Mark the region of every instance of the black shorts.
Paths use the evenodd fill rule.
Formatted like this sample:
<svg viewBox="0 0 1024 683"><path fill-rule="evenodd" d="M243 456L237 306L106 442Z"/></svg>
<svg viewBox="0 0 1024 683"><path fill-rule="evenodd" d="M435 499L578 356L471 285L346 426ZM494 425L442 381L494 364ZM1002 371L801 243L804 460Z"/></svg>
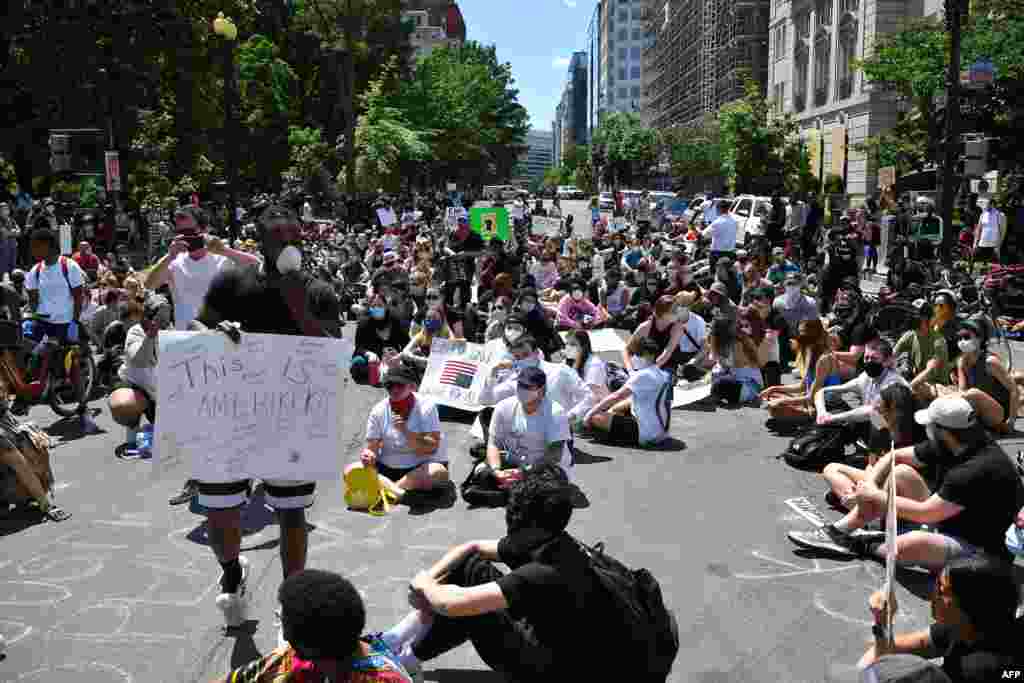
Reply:
<svg viewBox="0 0 1024 683"><path fill-rule="evenodd" d="M995 247L982 247L980 246L976 248L974 255L975 262L985 262L989 263L998 262L999 259Z"/></svg>
<svg viewBox="0 0 1024 683"><path fill-rule="evenodd" d="M147 390L136 384L119 380L111 389L111 393L119 389L131 389L140 393L145 397L147 405L145 410L145 414L149 422L155 425L156 419L156 400Z"/></svg>
<svg viewBox="0 0 1024 683"><path fill-rule="evenodd" d="M252 488L252 479L230 482L197 482L198 493L196 501L201 507L214 510L225 510L237 508L247 504ZM267 504L275 510L304 509L310 507L313 503L316 483L309 481L275 480L264 480L264 497Z"/></svg>
<svg viewBox="0 0 1024 683"><path fill-rule="evenodd" d="M408 473L416 469L416 467L406 468L393 468L377 463L376 468L379 474L393 482L397 482Z"/></svg>
<svg viewBox="0 0 1024 683"><path fill-rule="evenodd" d="M611 445L625 447L638 447L640 446L638 421L631 415L612 415L611 419L609 433L605 436L605 441Z"/></svg>

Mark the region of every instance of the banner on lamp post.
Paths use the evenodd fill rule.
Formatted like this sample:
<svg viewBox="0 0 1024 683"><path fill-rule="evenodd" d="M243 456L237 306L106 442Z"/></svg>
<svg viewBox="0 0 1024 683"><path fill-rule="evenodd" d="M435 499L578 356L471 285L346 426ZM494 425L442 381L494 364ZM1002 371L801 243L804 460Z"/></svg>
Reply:
<svg viewBox="0 0 1024 683"><path fill-rule="evenodd" d="M105 155L106 187L108 192L117 192L121 191L121 176L119 160L119 153L116 151L106 151Z"/></svg>

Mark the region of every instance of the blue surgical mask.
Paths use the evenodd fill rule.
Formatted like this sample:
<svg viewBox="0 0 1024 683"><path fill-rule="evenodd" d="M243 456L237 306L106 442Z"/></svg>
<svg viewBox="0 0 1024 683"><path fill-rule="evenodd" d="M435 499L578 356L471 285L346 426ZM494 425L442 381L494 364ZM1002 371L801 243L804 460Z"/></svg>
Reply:
<svg viewBox="0 0 1024 683"><path fill-rule="evenodd" d="M517 397L520 403L524 405L535 400L539 397L540 390L536 389L531 389L517 388Z"/></svg>
<svg viewBox="0 0 1024 683"><path fill-rule="evenodd" d="M380 320L385 318L386 314L386 307L369 307L369 314L373 319Z"/></svg>
<svg viewBox="0 0 1024 683"><path fill-rule="evenodd" d="M428 319L424 321L424 327L428 332L432 333L436 333L441 329L442 325L442 321L435 319Z"/></svg>
<svg viewBox="0 0 1024 683"><path fill-rule="evenodd" d="M539 366L539 359L535 358L528 358L521 360L517 360L513 362L513 368L518 371L522 370L526 368L535 368Z"/></svg>

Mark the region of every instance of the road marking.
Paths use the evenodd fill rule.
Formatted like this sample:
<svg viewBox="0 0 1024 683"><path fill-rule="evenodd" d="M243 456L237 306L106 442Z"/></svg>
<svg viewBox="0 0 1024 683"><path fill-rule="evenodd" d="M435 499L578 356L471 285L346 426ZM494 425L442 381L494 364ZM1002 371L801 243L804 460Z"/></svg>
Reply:
<svg viewBox="0 0 1024 683"><path fill-rule="evenodd" d="M61 594L60 597L44 600L0 600L0 606L21 607L49 607L68 599L73 595L72 591L61 585L38 581L0 581L0 586L6 584L12 586L26 586L50 589ZM9 595L6 591L0 590L0 596L6 593Z"/></svg>
<svg viewBox="0 0 1024 683"><path fill-rule="evenodd" d="M744 580L770 580L815 575L824 575L859 569L860 565L855 564L835 567L822 567L819 559L812 559L813 565L809 567L802 566L765 555L757 551L752 551L751 554L757 559L778 565L792 571L767 574L751 574L737 573L732 576Z"/></svg>

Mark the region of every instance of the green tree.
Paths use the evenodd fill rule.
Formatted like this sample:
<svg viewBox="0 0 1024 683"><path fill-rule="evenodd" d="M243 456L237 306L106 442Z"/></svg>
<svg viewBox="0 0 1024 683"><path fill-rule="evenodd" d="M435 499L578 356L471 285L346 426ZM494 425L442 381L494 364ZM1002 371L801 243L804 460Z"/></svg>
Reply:
<svg viewBox="0 0 1024 683"><path fill-rule="evenodd" d="M608 184L614 187L631 184L636 180L646 177L648 169L657 162L659 149L657 132L643 126L639 116L631 113L615 112L603 117L599 126L593 135L594 160L601 165L602 179Z"/></svg>
<svg viewBox="0 0 1024 683"><path fill-rule="evenodd" d="M687 126L674 126L661 131L661 144L669 159L672 175L685 184L702 184L722 176L722 147L719 123L713 115L707 115L701 122Z"/></svg>
<svg viewBox="0 0 1024 683"><path fill-rule="evenodd" d="M545 172L543 179L543 184L548 187L556 187L560 185L564 185L562 166L555 166L547 169Z"/></svg>

